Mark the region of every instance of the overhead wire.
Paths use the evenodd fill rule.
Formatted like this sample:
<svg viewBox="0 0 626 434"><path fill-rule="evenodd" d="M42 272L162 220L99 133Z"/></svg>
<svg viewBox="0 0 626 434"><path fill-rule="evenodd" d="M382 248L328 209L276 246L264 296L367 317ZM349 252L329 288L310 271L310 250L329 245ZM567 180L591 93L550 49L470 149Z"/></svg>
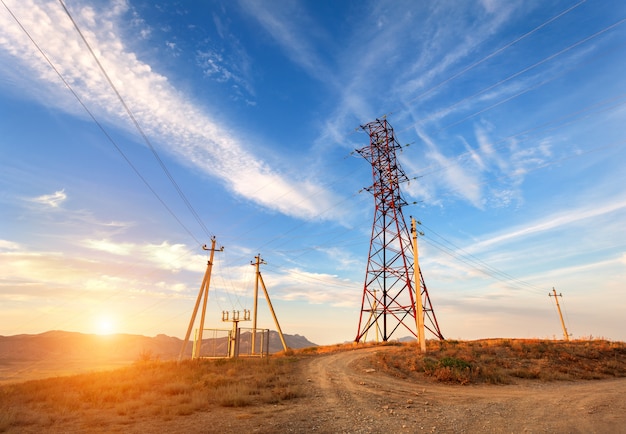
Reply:
<svg viewBox="0 0 626 434"><path fill-rule="evenodd" d="M164 173L196 221L207 237L211 238L212 235L171 173L168 169L155 148L146 134L128 105L113 82L89 43L75 20L65 4L63 0L58 0L66 14L72 23L75 29L90 53L110 87L114 92L121 104L131 120L136 130L138 131L144 142L148 147Z"/></svg>
<svg viewBox="0 0 626 434"><path fill-rule="evenodd" d="M429 232L433 234L447 244L453 247L454 249L447 247L442 243L438 242L431 238L427 238L430 242L441 246L441 250L469 265L473 266L477 269L501 281L512 282L518 287L531 290L538 293L545 291L537 286L517 278L506 272L500 270L486 263L486 262L447 239L438 233L433 229L419 222L419 225L425 228Z"/></svg>
<svg viewBox="0 0 626 434"><path fill-rule="evenodd" d="M511 139L518 139L516 143L521 143L534 137L543 132L553 131L564 126L590 117L596 114L604 113L613 109L618 108L626 104L626 93L615 96L612 96L603 100L592 103L584 107L554 118L533 127L514 133L502 138L491 144L494 150L500 149L508 144ZM436 167L428 166L423 170L431 170L420 174L421 178L452 167L454 166L450 163L449 165ZM458 161L472 156L473 151L466 151L451 159ZM527 135L535 131L536 135ZM521 135L526 137L520 139ZM619 102L622 98L624 100Z"/></svg>
<svg viewBox="0 0 626 434"><path fill-rule="evenodd" d="M102 71L110 85L114 90L135 125L159 162L162 168L181 196L183 200L187 205L192 213L203 227L208 236L208 231L200 220L198 215L184 195L156 152L156 151L139 125L131 111L115 87L82 33L68 10L62 0L59 0L65 11L72 21L75 27ZM507 45L488 56L481 61L475 63L460 73L450 78L448 81L471 69L481 62L489 58L494 56L508 47L544 26L573 9L584 2L579 3L551 19Z"/></svg>
<svg viewBox="0 0 626 434"><path fill-rule="evenodd" d="M494 51L471 64L460 71L430 87L425 91L406 102L406 104L409 104L428 95L445 84L461 76L481 64L502 52L531 35L575 9L587 1L588 0L581 0L579 2L564 10L527 32Z"/></svg>
<svg viewBox="0 0 626 434"><path fill-rule="evenodd" d="M302 277L302 280L307 281L321 282L328 286L340 287L347 288L354 288L354 284L350 282L343 282L335 280L332 282L319 277L313 276L302 271L297 271L293 269L289 269L283 266L278 266L267 263L266 267L274 270L288 273L290 275L297 275Z"/></svg>
<svg viewBox="0 0 626 434"><path fill-rule="evenodd" d="M215 236L209 230L198 213L185 194L180 186L167 167L149 138L144 131L134 114L117 88L97 56L70 12L63 1L64 0L58 0L85 45L111 88L112 89L138 132L158 163L161 169L166 176L189 211L207 237L212 238ZM233 306L233 303L226 285L224 286L227 297ZM199 242L194 238L199 246L204 244Z"/></svg>
<svg viewBox="0 0 626 434"><path fill-rule="evenodd" d="M198 245L203 245L182 221L142 174L118 144L108 132L101 122L97 118L63 75L34 38L4 1L0 0L5 8L51 68L74 97L79 104L99 129L122 157L136 175L154 196L181 227ZM110 300L121 294L120 290L106 296L102 301ZM152 305L143 310L148 310L163 302L166 299L160 299ZM188 252L181 256L188 256ZM206 233L206 226L204 227Z"/></svg>
<svg viewBox="0 0 626 434"><path fill-rule="evenodd" d="M478 269L484 273L489 275L499 280L509 282L514 282L516 286L531 289L536 292L540 291L538 287L527 282L520 280L509 274L501 271L470 254L460 249L464 254L460 255L443 244L431 239L430 241L436 248L468 265ZM578 45L593 38L626 21L626 18L602 30L591 36L568 47L536 64L535 66L555 57L559 54L569 50ZM461 102L480 94L489 89L490 89L503 82L502 81L470 97L464 98ZM459 250L460 248L447 240L439 234L436 235ZM530 89L526 89L518 94L508 98L507 101ZM545 83L545 81L532 87L534 88L539 87ZM519 75L519 72L508 78ZM456 102L453 106L460 104L460 102ZM480 113L487 110L482 110ZM470 153L463 153L466 155Z"/></svg>
<svg viewBox="0 0 626 434"><path fill-rule="evenodd" d="M599 31L576 42L557 52L552 54L529 66L520 70L493 84L488 86L469 96L465 97L446 107L430 115L424 119L413 123L401 131L405 131L418 124L423 124L424 122L434 118L441 113L447 112L451 109L460 105L461 104L487 92L539 66L544 64L569 51L605 33L626 22L626 18L624 18L604 28ZM467 119L465 118L458 122L445 127L443 128L448 128ZM512 98L520 95L514 95Z"/></svg>
<svg viewBox="0 0 626 434"><path fill-rule="evenodd" d="M492 53L488 56L464 69L464 70L449 78L443 82L440 83L436 86L428 91L428 93L439 87L444 84L454 79L473 68L484 61L494 56L505 49L522 39L535 31L551 22L583 3L584 3L584 0L583 0L557 16L554 17L549 20L538 27L527 33L521 37L510 43L508 45L501 48L495 52ZM188 208L191 207L190 211L196 218L196 220L201 220L195 211L195 210L192 211L193 208L186 198L187 197L183 197L184 195L180 198L187 204ZM136 120L130 111L121 97L121 95L117 91L115 88L115 91L123 104L129 113L129 115L133 121L133 122L138 124ZM143 132L142 130L141 132L142 136L147 140L147 144L150 149L153 150L153 153L156 152L151 144ZM172 177L170 180L172 181L179 192L179 195L183 194L182 193L182 192ZM208 235L208 230L204 224L200 221L198 222L204 230L207 235ZM302 226L302 224L292 229L291 229L283 235L286 235L292 232L298 228ZM68 14L72 20L74 23L74 21L69 13L69 12L61 0L60 1L61 3ZM90 47L89 48L90 50L101 68L102 70L102 67ZM162 161L158 155L156 153L155 158L162 163ZM200 244L196 238L187 230L187 231L194 239L199 244ZM167 175L169 172L163 165L162 167ZM98 125L102 130L102 128L98 123L92 115L92 118ZM426 94L422 94L412 100L418 99L416 98L421 97L422 97ZM108 77L107 75L107 81L108 79L110 85L112 85L112 83ZM81 36L87 45L87 42L81 34ZM80 31L77 27L77 30L80 34ZM181 225L182 225L182 222L181 222L177 219ZM103 71L105 74L106 76L106 71ZM132 163L129 162L133 168ZM81 106L82 104L84 108L84 106L81 101ZM115 143L113 144L117 147ZM140 173L138 175L141 177ZM66 82L66 86L68 86ZM265 246L265 244L261 246ZM108 138L111 140L113 139ZM152 193L156 194L155 192ZM172 213L171 210L170 213ZM4 5L4 0L3 3ZM124 155L123 153L121 154ZM341 203L344 201L340 202Z"/></svg>
<svg viewBox="0 0 626 434"><path fill-rule="evenodd" d="M72 22L75 28L90 52L110 86L113 90L132 121L135 127L138 131L158 162L164 172L198 223L204 231L207 236L212 236L205 225L202 220L189 201L186 196L165 165L163 161L147 136L144 132L136 118L110 78L108 74L95 54L89 43L78 26L76 22L62 0L58 0ZM223 285L228 299L232 307L235 304L232 299L228 290L228 286L224 280ZM237 302L241 305L238 294L235 290L234 293L237 298ZM264 186L258 189L260 190L266 187Z"/></svg>
<svg viewBox="0 0 626 434"><path fill-rule="evenodd" d="M81 98L69 83L35 40L17 17L6 4L4 0L0 0L10 14L35 47L61 80L66 87L89 116L133 171L149 190L168 212L188 234L192 238L199 244L201 244L189 229L178 217L140 172L121 148L82 100Z"/></svg>
<svg viewBox="0 0 626 434"><path fill-rule="evenodd" d="M430 239L432 245L447 254L465 263L478 269L484 273L489 275L499 280L503 280L507 282L512 282L517 286L526 289L531 289L536 292L540 291L538 287L516 278L509 274L501 271L487 264L483 261L464 251L438 234L437 235L443 240L463 252L463 256L459 254L445 245L434 240ZM427 120L433 117L438 113L446 111L468 100L486 92L505 82L566 52L626 22L626 17L577 42L510 76L468 97L464 98L448 107L430 116ZM512 99L532 89L539 87L549 80L539 83L489 107L466 117L437 131L446 129L476 115ZM459 76L496 53L488 56L464 69L461 73L455 75L428 90L419 96L424 96L442 85ZM459 159L466 155L470 155L469 151L456 158ZM613 107L622 105L624 103L620 103L613 106ZM542 168L557 161L541 166ZM411 127L416 124L412 124L403 131ZM614 144L601 147L616 146ZM583 2L581 2L573 7L576 7ZM559 15L562 16L565 12ZM599 104L595 103L592 106ZM613 100L616 98L609 98Z"/></svg>

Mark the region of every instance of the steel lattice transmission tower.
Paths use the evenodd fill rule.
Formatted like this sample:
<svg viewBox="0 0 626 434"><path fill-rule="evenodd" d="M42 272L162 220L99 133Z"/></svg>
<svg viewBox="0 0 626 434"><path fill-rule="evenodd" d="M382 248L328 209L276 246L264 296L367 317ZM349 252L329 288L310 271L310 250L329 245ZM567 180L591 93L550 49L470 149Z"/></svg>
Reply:
<svg viewBox="0 0 626 434"><path fill-rule="evenodd" d="M395 138L393 129L385 119L377 120L360 127L370 135L370 144L356 151L372 165L373 185L366 189L374 195L375 211L358 330L355 343L366 339L368 332L375 333L378 340L379 334L385 342L399 329L409 332L417 338L415 290L413 245L402 212L402 207L407 205L400 192L400 184L409 180L397 161L396 151L402 147ZM423 301L424 327L440 339L444 339L440 331L420 269L419 273L420 293Z"/></svg>

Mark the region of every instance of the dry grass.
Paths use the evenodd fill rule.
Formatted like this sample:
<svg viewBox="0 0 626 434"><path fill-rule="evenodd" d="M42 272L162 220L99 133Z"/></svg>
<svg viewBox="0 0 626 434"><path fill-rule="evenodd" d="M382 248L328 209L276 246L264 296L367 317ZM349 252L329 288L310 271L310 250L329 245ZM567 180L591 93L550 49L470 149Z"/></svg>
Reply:
<svg viewBox="0 0 626 434"><path fill-rule="evenodd" d="M37 380L0 386L0 432L81 432L124 431L127 426L143 421L165 421L221 407L242 407L283 403L304 396L306 380L301 372L301 361L310 357L354 349L353 343L291 351L265 359L228 359L176 362L161 362L144 353L134 365L113 371ZM416 344L387 343L383 345L392 347L372 355L371 363L383 370L401 378L426 378L456 384L480 383L507 384L527 379L539 381L600 379L626 376L626 343L601 340L566 342L539 340L492 339L476 341L429 341L426 354L418 354Z"/></svg>
<svg viewBox="0 0 626 434"><path fill-rule="evenodd" d="M297 358L281 356L275 356L268 359L242 359L187 361L181 363L156 361L144 359L129 367L112 371L30 381L0 387L0 432L38 429L51 430L68 422L70 418L78 424L77 429L89 431L100 426L106 421L106 425L125 426L141 419L154 418L168 420L218 406L237 407L277 403L303 396L302 388L294 377L298 369Z"/></svg>
<svg viewBox="0 0 626 434"><path fill-rule="evenodd" d="M532 379L544 381L563 380L567 381L601 379L626 376L626 344L622 342L613 342L605 340L582 340L569 342L529 339L490 339L474 341L427 341L427 353L419 355L415 344L406 344L391 352L382 352L375 355L375 362L384 370L401 377L420 375L432 378L438 381L462 384L476 383L509 384L515 383L519 379Z"/></svg>

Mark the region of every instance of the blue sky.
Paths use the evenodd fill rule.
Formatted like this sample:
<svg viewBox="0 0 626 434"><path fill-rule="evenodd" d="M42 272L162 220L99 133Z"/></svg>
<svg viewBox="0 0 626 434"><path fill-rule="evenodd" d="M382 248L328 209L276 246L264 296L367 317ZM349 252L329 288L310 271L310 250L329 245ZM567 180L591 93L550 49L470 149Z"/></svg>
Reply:
<svg viewBox="0 0 626 434"><path fill-rule="evenodd" d="M453 339L562 336L551 288L561 292L566 324L573 336L625 340L626 222L626 3L598 1L312 1L232 2L64 1L92 50L92 55L59 1L1 0L0 23L0 335L63 329L90 333L103 331L184 336L208 259L201 247L214 235L225 251L216 253L206 326L222 328L221 311L251 309L254 278L251 262L258 252L267 263L261 270L284 333L300 334L321 345L349 341L356 337L374 209L374 198L363 188L371 186L371 166L353 151L368 144L368 136L357 127L386 115L403 147L398 159L412 181L401 188L410 205L402 211L421 220L420 263L442 334ZM274 328L265 301L259 301L259 326Z"/></svg>

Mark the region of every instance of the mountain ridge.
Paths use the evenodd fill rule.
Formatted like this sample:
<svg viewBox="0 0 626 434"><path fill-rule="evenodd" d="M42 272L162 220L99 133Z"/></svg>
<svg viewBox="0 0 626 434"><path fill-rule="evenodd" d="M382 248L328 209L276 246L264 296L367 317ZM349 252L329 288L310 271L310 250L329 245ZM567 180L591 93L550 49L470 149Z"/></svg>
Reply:
<svg viewBox="0 0 626 434"><path fill-rule="evenodd" d="M152 360L169 361L178 359L183 343L182 339L161 334L152 337L130 334L121 334L102 335L56 330L52 330L37 334L22 334L10 336L0 336L0 382L20 381L109 369L125 366L138 361ZM208 348L220 347L220 355L226 355L227 338L203 339L200 356L210 356ZM317 346L303 336L283 334L288 348L294 349ZM269 331L269 353L281 352L283 348L277 332ZM184 358L191 358L193 340L186 345ZM240 334L241 344L250 341L249 332Z"/></svg>

